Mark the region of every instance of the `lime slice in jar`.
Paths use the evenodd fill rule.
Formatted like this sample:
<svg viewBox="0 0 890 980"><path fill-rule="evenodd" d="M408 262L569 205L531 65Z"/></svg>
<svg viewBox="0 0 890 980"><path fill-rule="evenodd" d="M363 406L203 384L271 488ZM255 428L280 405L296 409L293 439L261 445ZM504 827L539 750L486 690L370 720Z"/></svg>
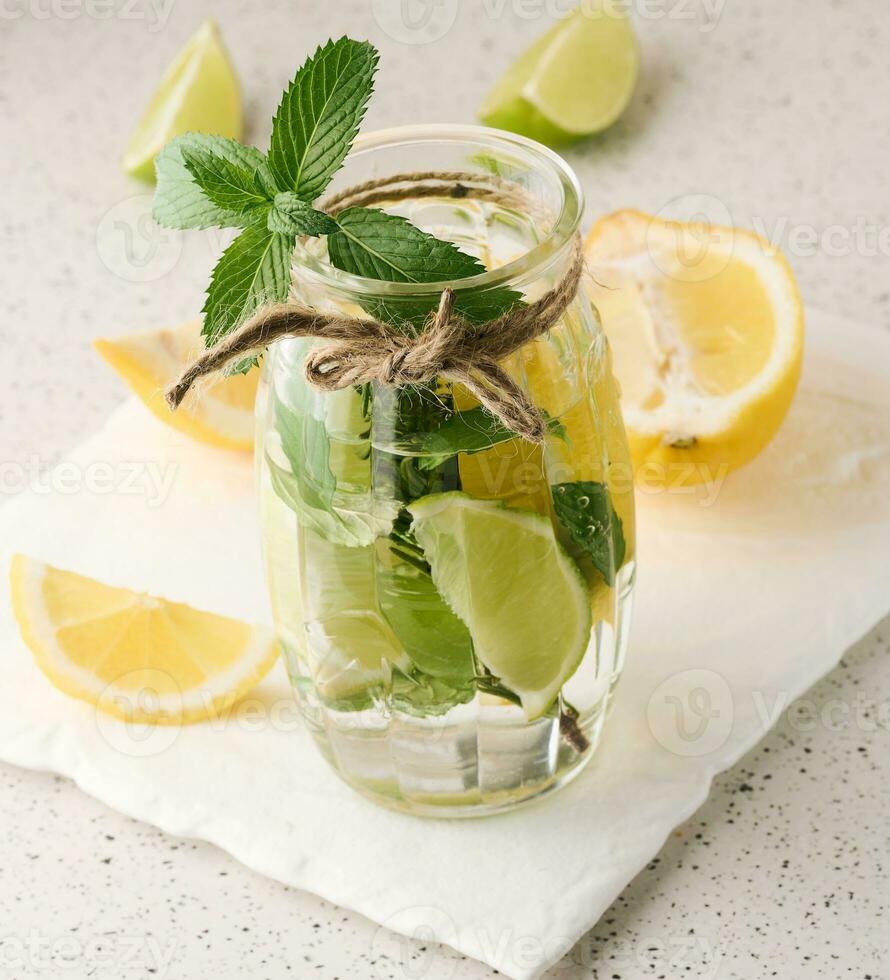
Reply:
<svg viewBox="0 0 890 980"><path fill-rule="evenodd" d="M602 131L618 119L629 102L637 82L640 61L638 43L622 4L614 0L587 0L556 24L517 59L490 93L479 110L479 115L484 124L516 132L555 147Z"/></svg>
<svg viewBox="0 0 890 980"><path fill-rule="evenodd" d="M496 501L477 500L457 491L425 497L410 505L416 539L432 569L433 580L441 595L470 631L478 659L519 697L524 712L531 721L547 711L561 688L581 662L591 638L591 610L588 590L576 565L556 539L550 520L533 512L509 509Z"/></svg>

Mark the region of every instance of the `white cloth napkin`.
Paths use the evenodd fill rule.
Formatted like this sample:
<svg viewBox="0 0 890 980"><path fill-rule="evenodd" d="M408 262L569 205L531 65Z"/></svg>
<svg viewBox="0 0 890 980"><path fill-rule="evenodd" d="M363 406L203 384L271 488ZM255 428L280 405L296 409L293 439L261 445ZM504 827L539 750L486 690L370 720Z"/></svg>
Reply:
<svg viewBox="0 0 890 980"><path fill-rule="evenodd" d="M629 658L599 754L576 782L546 801L504 816L476 821L428 821L395 814L363 800L332 775L292 710L284 670L276 667L247 708L225 721L172 730L132 731L54 690L34 665L14 625L6 589L0 590L0 758L19 765L62 773L108 805L177 835L210 840L265 876L311 891L405 934L419 929L518 980L536 976L589 928L677 825L704 801L713 775L729 766L762 737L784 707L827 671L890 607L890 336L815 312L810 318L804 379L790 418L763 457L728 480L718 495L640 493L640 575ZM47 479L0 511L0 564L16 550L95 577L251 620L268 620L258 546L250 461L185 441L131 402Z"/></svg>

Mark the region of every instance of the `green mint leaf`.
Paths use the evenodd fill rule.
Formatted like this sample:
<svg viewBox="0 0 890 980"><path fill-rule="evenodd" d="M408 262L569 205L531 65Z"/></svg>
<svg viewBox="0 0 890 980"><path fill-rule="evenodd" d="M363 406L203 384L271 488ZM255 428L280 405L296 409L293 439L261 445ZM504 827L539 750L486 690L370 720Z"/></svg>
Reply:
<svg viewBox="0 0 890 980"><path fill-rule="evenodd" d="M473 454L518 437L494 416L479 406L471 409L455 413L437 429L425 435L421 450L423 454L417 461L418 469L425 471L434 470L449 458L459 453ZM566 429L558 419L546 417L548 431L562 438Z"/></svg>
<svg viewBox="0 0 890 980"><path fill-rule="evenodd" d="M284 94L274 119L269 155L270 168L279 190L296 192L306 202L314 201L328 184L348 152L356 135L372 91L378 56L374 47L369 42L358 42L345 37L322 46L300 69Z"/></svg>
<svg viewBox="0 0 890 980"><path fill-rule="evenodd" d="M307 235L314 236L330 234L338 230L337 222L327 214L317 210L301 199L293 192L280 192L274 196L274 205L267 218L267 227L272 231L290 235Z"/></svg>
<svg viewBox="0 0 890 980"><path fill-rule="evenodd" d="M310 506L321 509L330 509L336 487L336 480L330 468L330 443L324 422L312 415L308 410L298 414L280 401L275 403L276 428L280 436L283 452L300 487L302 499Z"/></svg>
<svg viewBox="0 0 890 980"><path fill-rule="evenodd" d="M432 581L428 571L423 571L405 561L399 548L390 543L390 548L396 560L389 564L382 561L377 565L377 594L381 612L416 667L429 676L460 683L459 687L472 681L475 675L475 664L471 637L467 628L445 603Z"/></svg>
<svg viewBox="0 0 890 980"><path fill-rule="evenodd" d="M401 712L423 718L443 715L453 707L470 701L476 695L476 686L473 680L464 680L460 678L442 678L426 674L418 670L405 672L394 665L392 675L392 699L394 707Z"/></svg>
<svg viewBox="0 0 890 980"><path fill-rule="evenodd" d="M265 302L281 302L286 299L290 284L290 266L294 242L293 238L271 232L261 225L252 225L245 229L225 251L213 271L203 310L204 318L203 332L206 344L210 346L233 329Z"/></svg>
<svg viewBox="0 0 890 980"><path fill-rule="evenodd" d="M343 211L337 218L339 229L328 237L329 258L333 265L343 271L368 278L392 282L421 283L450 282L478 275L487 271L477 259L458 249L453 243L440 240L419 229L405 218L379 210L353 207ZM454 310L473 323L485 322L498 316L522 300L519 293L504 287L487 290L456 291ZM393 298L369 301L363 305L371 315L393 324L409 323L418 328L439 303L438 296L420 299Z"/></svg>
<svg viewBox="0 0 890 980"><path fill-rule="evenodd" d="M270 209L272 199L265 189L265 181L260 175L266 164L256 167L247 167L234 163L225 157L210 150L186 145L182 147L180 152L186 168L206 199L224 211L252 218L251 212Z"/></svg>
<svg viewBox="0 0 890 980"><path fill-rule="evenodd" d="M270 477L274 491L295 513L301 525L315 530L330 542L349 547L369 546L377 536L389 534L395 514L385 506L375 507L368 501L361 501L348 492L338 492L338 481L331 462L330 440L325 421L314 414L308 388L299 388L293 393L298 402L294 407L275 399L275 419L283 453L291 470L279 466L267 455Z"/></svg>
<svg viewBox="0 0 890 980"><path fill-rule="evenodd" d="M554 510L558 519L567 529L573 541L591 561L609 586L613 584L616 572L623 564L626 554L626 545L621 521L613 507L608 487L602 483L590 481L579 481L555 485L551 488Z"/></svg>
<svg viewBox="0 0 890 980"><path fill-rule="evenodd" d="M366 547L374 541L376 534L375 530L361 515L350 512L323 508L314 506L305 499L303 486L295 475L277 464L267 454L266 461L272 487L277 496L293 511L301 525L314 531L331 543L349 547Z"/></svg>
<svg viewBox="0 0 890 980"><path fill-rule="evenodd" d="M244 227L247 222L243 215L213 203L203 191L188 168L183 155L184 150L221 157L237 168L254 173L266 168L265 156L256 148L244 146L234 140L205 134L190 133L174 138L161 151L156 160L157 183L152 210L154 220L164 227L183 229L201 229L214 226L227 227Z"/></svg>

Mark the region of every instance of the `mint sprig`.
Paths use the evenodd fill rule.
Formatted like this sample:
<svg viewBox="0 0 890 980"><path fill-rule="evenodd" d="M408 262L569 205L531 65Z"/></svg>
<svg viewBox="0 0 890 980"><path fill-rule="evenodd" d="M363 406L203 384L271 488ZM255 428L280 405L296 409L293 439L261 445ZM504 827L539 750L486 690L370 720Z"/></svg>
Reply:
<svg viewBox="0 0 890 980"><path fill-rule="evenodd" d="M285 300L290 286L290 260L297 236L327 235L330 263L347 273L392 282L420 283L461 280L486 271L475 258L413 226L408 220L374 209L350 208L335 218L311 206L341 166L355 138L372 92L378 57L373 45L344 37L323 46L302 66L285 92L275 116L268 157L256 149L218 136L187 134L171 141L158 155L154 218L164 226L184 229L217 226L243 229L213 270L204 307L204 336L208 346L227 334L265 302ZM506 288L458 291L454 309L472 323L491 319L522 300L519 294ZM398 326L419 327L439 301L430 299L370 299L363 305L370 314Z"/></svg>
<svg viewBox="0 0 890 980"><path fill-rule="evenodd" d="M285 301L289 289L291 256L294 245L293 237L269 231L263 224L247 227L226 249L213 271L203 310L204 317L203 332L208 347L213 344L264 303Z"/></svg>
<svg viewBox="0 0 890 980"><path fill-rule="evenodd" d="M289 235L306 235L310 236L329 235L337 231L338 225L336 221L324 212L316 210L309 204L302 200L293 192L280 192L274 195L273 205L268 215L267 226L271 231Z"/></svg>
<svg viewBox="0 0 890 980"><path fill-rule="evenodd" d="M157 187L152 212L155 221L165 227L181 229L203 229L211 227L245 227L248 222L243 215L214 203L186 164L185 153L204 153L227 162L240 169L256 173L267 166L265 156L257 148L244 146L235 140L213 135L191 133L174 138L161 151L156 160Z"/></svg>
<svg viewBox="0 0 890 980"><path fill-rule="evenodd" d="M373 89L373 78L379 61L376 49L369 42L356 42L345 37L322 46L301 68L284 94L274 119L269 156L269 163L279 191L295 191L303 201L311 202L322 193L342 163L356 136Z"/></svg>
<svg viewBox="0 0 890 980"><path fill-rule="evenodd" d="M274 187L266 161L256 161L253 165L236 162L205 147L187 144L181 147L181 155L185 167L206 199L221 210L249 220L259 212L265 213L271 206L270 193L274 194Z"/></svg>

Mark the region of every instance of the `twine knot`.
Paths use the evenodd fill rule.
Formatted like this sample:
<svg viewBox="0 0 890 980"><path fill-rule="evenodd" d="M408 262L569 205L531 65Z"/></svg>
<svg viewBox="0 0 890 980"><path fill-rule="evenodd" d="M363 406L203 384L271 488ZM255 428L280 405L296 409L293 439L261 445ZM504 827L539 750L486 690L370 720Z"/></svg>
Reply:
<svg viewBox="0 0 890 980"><path fill-rule="evenodd" d="M275 341L288 337L315 337L328 342L308 354L303 365L309 385L326 392L373 382L395 387L427 384L439 377L464 386L509 430L534 443L543 443L546 433L545 419L499 362L555 325L575 298L584 266L580 240L576 235L570 267L557 285L531 304L514 306L496 319L473 325L454 311L455 294L452 289L443 290L437 310L431 313L420 332L413 335L379 320L323 313L291 302L262 307L243 324L201 355L166 392L167 402L174 411L197 380L245 357L257 354ZM407 182L407 176L391 180Z"/></svg>
<svg viewBox="0 0 890 980"><path fill-rule="evenodd" d="M408 355L408 349L403 349L390 354L384 361L380 374L381 381L385 384L393 386L404 385L414 383L414 380L408 372L402 373L402 369L405 361Z"/></svg>

